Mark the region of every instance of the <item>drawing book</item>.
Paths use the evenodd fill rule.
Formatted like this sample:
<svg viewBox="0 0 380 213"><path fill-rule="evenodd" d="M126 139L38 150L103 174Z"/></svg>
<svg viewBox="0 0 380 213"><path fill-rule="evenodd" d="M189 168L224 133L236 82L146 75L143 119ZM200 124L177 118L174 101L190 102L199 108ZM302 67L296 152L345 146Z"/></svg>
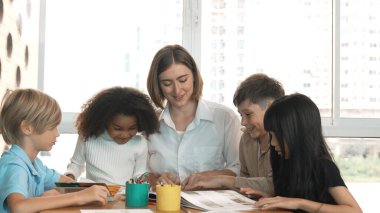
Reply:
<svg viewBox="0 0 380 213"><path fill-rule="evenodd" d="M255 201L235 191L231 190L207 190L203 191L181 191L181 205L185 207L191 208L203 211L236 211L251 210L258 208L252 205L256 202Z"/></svg>

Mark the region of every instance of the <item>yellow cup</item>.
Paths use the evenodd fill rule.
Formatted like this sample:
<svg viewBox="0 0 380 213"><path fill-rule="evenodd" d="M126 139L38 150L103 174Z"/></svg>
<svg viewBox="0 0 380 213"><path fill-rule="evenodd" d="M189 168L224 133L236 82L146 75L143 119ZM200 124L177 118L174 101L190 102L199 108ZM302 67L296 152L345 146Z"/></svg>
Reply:
<svg viewBox="0 0 380 213"><path fill-rule="evenodd" d="M178 211L180 210L181 192L181 187L178 185L157 185L156 188L156 192L157 196L156 205L158 211Z"/></svg>

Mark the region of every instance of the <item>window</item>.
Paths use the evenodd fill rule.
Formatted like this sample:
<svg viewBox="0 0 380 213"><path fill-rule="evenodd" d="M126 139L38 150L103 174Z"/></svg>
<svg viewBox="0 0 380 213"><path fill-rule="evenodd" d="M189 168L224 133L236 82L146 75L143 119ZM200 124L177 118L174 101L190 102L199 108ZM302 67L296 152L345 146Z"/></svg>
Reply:
<svg viewBox="0 0 380 213"><path fill-rule="evenodd" d="M65 113L63 130L70 132L66 127L72 126L72 119L79 110L82 103L102 88L117 85L134 86L146 92L146 78L150 63L155 52L165 44L179 43L185 46L197 60L205 82L204 95L205 99L211 99L212 92L208 92L211 80L224 80L224 87L220 92L225 96L215 100L223 100L223 104L233 107L231 99L235 88L245 77L256 72L264 72L279 79L284 85L287 93L300 92L310 96L318 105L322 113L325 134L329 136L362 137L380 137L378 129L380 119L380 103L377 95L380 88L380 55L378 15L376 8L380 3L374 0L356 1L347 1L333 2L327 0L315 2L294 0L284 1L230 1L216 0L194 1L164 1L145 0L136 2L114 0L108 3L86 0L78 1L77 0L46 2L45 23L45 47L43 53L43 76L40 85L46 92L57 98ZM222 67L225 72L222 76L214 72ZM334 15L341 13L341 18L334 21ZM89 4L93 6L91 10L84 10ZM70 17L63 14L70 9Z"/></svg>
<svg viewBox="0 0 380 213"><path fill-rule="evenodd" d="M244 27L242 26L238 26L237 31L238 29L238 35L242 36L243 34L244 36Z"/></svg>
<svg viewBox="0 0 380 213"><path fill-rule="evenodd" d="M102 88L118 85L133 86L146 92L146 79L152 59L157 50L166 44L178 43L182 45L182 34L183 6L182 1L172 0L152 0L130 1L114 0L107 2L96 0L67 0L63 1L47 1L45 19L46 23L45 34L45 41L43 89L58 100L64 112L78 112L83 103ZM70 15L67 15L68 10Z"/></svg>
<svg viewBox="0 0 380 213"><path fill-rule="evenodd" d="M213 13L210 5L212 1L202 1L201 58L208 58L208 55L218 51L225 54L224 66L239 65L240 70L225 68L229 73L224 76L225 86L223 93L228 97L232 97L234 89L241 75L240 73L243 67L244 72L243 76L247 76L256 72L263 72L276 77L283 83L287 93L298 92L305 93L313 98L317 103L325 117L331 117L332 109L332 41L332 5L330 1L321 1L309 5L302 1L289 0L291 1L229 1L225 8L219 10L219 13ZM218 25L225 30L225 37L221 37L210 34L208 29L213 28L213 23L206 21L210 19L217 19L218 16L226 16L226 21ZM212 49L211 45L215 39L224 40L226 48L222 50ZM201 69L208 68L221 64L212 64L206 60L202 60ZM224 104L233 107L231 98L226 98ZM239 16L245 16L244 20L240 21ZM310 73L303 73L307 69ZM320 94L324 96L316 97Z"/></svg>
<svg viewBox="0 0 380 213"><path fill-rule="evenodd" d="M339 110L342 117L353 118L380 118L380 102L371 97L379 97L380 85L380 77L373 74L380 71L380 48L379 44L380 30L379 20L380 16L376 8L380 8L380 2L373 0L354 1L342 0L340 8L341 16L345 18L340 22L341 29L340 34L341 45L340 52L342 59L340 63L340 69L348 71L340 76L341 91L345 96L346 102L342 103ZM361 97L356 99L355 96ZM349 85L357 85L354 87Z"/></svg>

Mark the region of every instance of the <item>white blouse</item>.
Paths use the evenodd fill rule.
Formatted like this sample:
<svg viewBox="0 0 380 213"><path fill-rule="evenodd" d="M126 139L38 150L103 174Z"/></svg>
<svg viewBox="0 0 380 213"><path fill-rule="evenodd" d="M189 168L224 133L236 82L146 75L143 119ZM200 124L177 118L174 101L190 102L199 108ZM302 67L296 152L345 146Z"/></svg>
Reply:
<svg viewBox="0 0 380 213"><path fill-rule="evenodd" d="M238 151L241 134L240 127L240 121L236 113L225 106L217 103L200 100L196 112L195 118L188 126L183 134L178 134L169 113L169 108L166 106L160 116L160 133L150 135L148 143L148 167L150 171L156 174L161 174L164 172L169 172L175 174L182 180L190 175L194 172L229 169L238 175L240 170L239 155Z"/></svg>

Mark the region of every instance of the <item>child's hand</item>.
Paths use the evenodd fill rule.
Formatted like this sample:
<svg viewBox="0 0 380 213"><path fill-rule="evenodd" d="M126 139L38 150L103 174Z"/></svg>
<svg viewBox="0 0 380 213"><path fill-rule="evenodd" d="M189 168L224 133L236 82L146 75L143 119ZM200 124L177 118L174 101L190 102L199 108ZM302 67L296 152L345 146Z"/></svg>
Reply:
<svg viewBox="0 0 380 213"><path fill-rule="evenodd" d="M74 176L72 175L68 176L64 175L61 175L59 181L60 182L66 182L67 183L76 182L72 177Z"/></svg>
<svg viewBox="0 0 380 213"><path fill-rule="evenodd" d="M107 196L110 196L110 194L108 190L105 186L95 185L80 191L76 192L78 196L78 205L82 205L94 202L96 203L100 203L101 205L105 205L107 202Z"/></svg>
<svg viewBox="0 0 380 213"><path fill-rule="evenodd" d="M126 199L126 198L125 194L116 194L114 197L114 201L118 200L125 201Z"/></svg>
<svg viewBox="0 0 380 213"><path fill-rule="evenodd" d="M302 201L298 198L289 198L277 196L278 197L265 198L261 199L254 204L254 206L261 208L262 210L266 210L279 208L288 209L298 209Z"/></svg>

